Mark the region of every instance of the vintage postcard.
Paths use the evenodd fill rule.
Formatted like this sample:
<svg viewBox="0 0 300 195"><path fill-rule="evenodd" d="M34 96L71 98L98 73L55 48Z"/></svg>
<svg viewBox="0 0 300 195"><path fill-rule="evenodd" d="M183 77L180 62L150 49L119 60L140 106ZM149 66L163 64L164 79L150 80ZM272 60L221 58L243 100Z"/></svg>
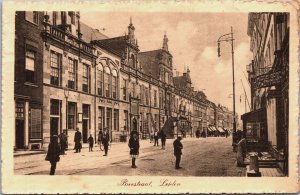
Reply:
<svg viewBox="0 0 300 195"><path fill-rule="evenodd" d="M2 193L20 193L24 194L41 193L262 193L298 193L298 101L299 86L298 75L298 4L294 2L200 1L115 1L66 1L62 2L32 1L6 1L3 5L2 89L1 180Z"/></svg>

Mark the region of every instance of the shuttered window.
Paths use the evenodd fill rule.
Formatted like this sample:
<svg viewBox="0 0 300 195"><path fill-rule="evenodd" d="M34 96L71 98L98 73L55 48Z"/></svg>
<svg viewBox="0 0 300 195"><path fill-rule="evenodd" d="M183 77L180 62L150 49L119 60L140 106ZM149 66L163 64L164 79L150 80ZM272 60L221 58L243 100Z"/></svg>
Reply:
<svg viewBox="0 0 300 195"><path fill-rule="evenodd" d="M34 139L38 139L42 138L41 117L41 109L31 109L30 116L30 138Z"/></svg>

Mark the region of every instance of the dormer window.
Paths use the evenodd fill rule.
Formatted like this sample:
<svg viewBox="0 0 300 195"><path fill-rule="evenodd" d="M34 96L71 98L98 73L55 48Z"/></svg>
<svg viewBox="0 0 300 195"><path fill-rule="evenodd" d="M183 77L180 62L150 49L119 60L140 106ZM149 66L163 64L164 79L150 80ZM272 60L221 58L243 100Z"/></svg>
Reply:
<svg viewBox="0 0 300 195"><path fill-rule="evenodd" d="M133 68L136 68L135 58L133 54L132 54L129 60L129 66Z"/></svg>

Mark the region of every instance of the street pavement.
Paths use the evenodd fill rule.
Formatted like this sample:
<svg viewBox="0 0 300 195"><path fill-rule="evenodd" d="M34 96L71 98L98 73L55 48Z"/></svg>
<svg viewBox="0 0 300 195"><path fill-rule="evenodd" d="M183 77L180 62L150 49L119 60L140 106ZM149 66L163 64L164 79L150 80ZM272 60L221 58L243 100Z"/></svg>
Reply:
<svg viewBox="0 0 300 195"><path fill-rule="evenodd" d="M102 175L157 176L245 176L245 168L236 167L235 153L232 152L231 137L227 138L221 137L209 137L207 138L184 138L182 141L184 147L181 164L183 168L178 170L175 169L175 158L173 154L173 140L167 138L166 149L162 151L161 146L155 146L147 140L140 140L140 155L136 162L138 168L134 169L131 168L131 159L129 155L129 149L127 143L112 143L112 146L108 153L108 156L103 156L103 152L99 148L96 143L93 152L89 152L87 148L83 148L81 153L74 153L74 150L67 151L67 155L61 155L61 158L57 165L56 174L59 175ZM50 163L44 160L47 154L30 155L14 157L14 168L15 174L26 175L48 175L50 170Z"/></svg>

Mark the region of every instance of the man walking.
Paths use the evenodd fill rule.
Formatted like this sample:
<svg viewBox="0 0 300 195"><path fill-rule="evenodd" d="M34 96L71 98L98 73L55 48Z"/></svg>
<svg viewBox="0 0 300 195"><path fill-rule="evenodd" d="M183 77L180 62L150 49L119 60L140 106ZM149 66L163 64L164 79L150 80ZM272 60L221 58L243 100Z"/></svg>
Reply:
<svg viewBox="0 0 300 195"><path fill-rule="evenodd" d="M160 135L161 139L162 149L165 149L166 137L166 135L163 130L161 130Z"/></svg>
<svg viewBox="0 0 300 195"><path fill-rule="evenodd" d="M101 141L104 147L105 154L102 156L107 156L108 151L109 139L109 135L107 129L108 128L106 128L103 133L102 136Z"/></svg>
<svg viewBox="0 0 300 195"><path fill-rule="evenodd" d="M59 135L60 144L61 152L60 154L65 155L66 154L65 151L67 147L67 137L64 132L60 132L62 133Z"/></svg>
<svg viewBox="0 0 300 195"><path fill-rule="evenodd" d="M76 128L76 132L74 137L75 147L76 152L75 153L81 152L81 146L82 148L81 142L82 136L80 131L79 133L79 128Z"/></svg>
<svg viewBox="0 0 300 195"><path fill-rule="evenodd" d="M180 167L180 164L182 152L183 146L181 142L182 137L181 139L180 135L173 143L174 150L174 154L176 158L175 169L179 169L183 167Z"/></svg>

